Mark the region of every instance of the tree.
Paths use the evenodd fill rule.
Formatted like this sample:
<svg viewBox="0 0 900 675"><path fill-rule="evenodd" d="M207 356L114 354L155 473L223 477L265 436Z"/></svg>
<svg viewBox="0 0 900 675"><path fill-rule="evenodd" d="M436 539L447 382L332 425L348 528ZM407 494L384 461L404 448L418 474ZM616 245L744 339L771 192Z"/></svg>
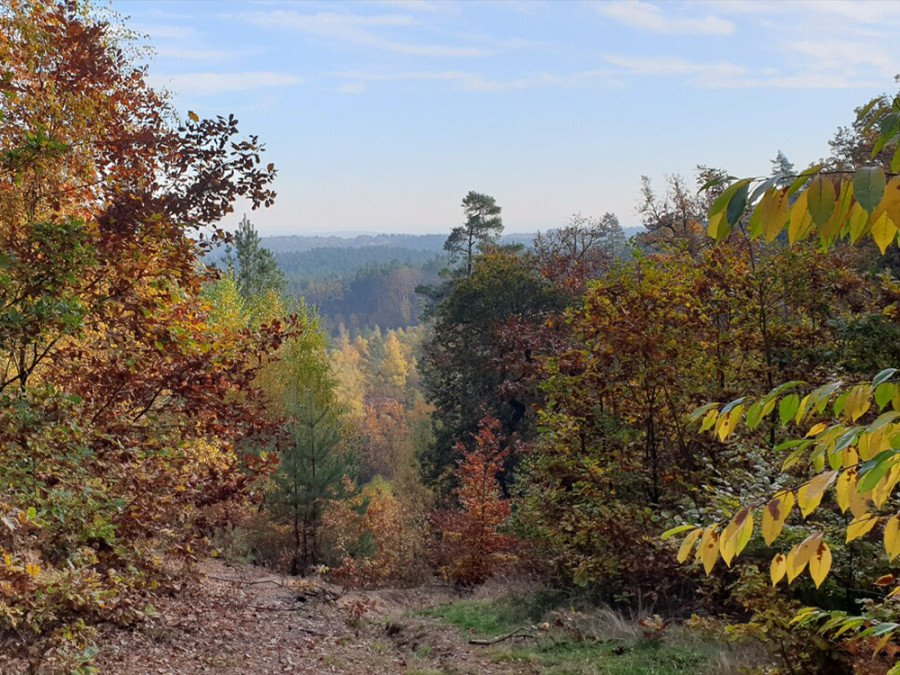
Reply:
<svg viewBox="0 0 900 675"><path fill-rule="evenodd" d="M247 299L265 295L269 290L280 294L286 289L286 283L283 273L277 264L271 251L261 245L258 233L245 214L242 219L234 235L234 249L237 265L236 279L242 296ZM229 252L228 263L230 269L233 264Z"/></svg>
<svg viewBox="0 0 900 675"><path fill-rule="evenodd" d="M200 289L210 278L200 255L227 236L217 225L237 197L246 197L254 208L272 203L274 167L258 163L262 147L255 136L241 137L234 116L203 119L191 112L184 121L147 83L145 70L130 60L116 28L99 19L86 2L8 0L0 13L0 252L0 471L4 490L0 505L4 527L0 565L0 629L18 643L10 648L38 660L52 656L51 670L72 671L90 643L92 623L140 621L149 595L169 584L169 572L157 563L163 558L189 563L204 551L205 538L244 504L268 461L239 452L238 440L268 427L255 381L261 367L294 328L290 320L246 330L217 324Z"/></svg>
<svg viewBox="0 0 900 675"><path fill-rule="evenodd" d="M422 454L423 474L430 481L446 480L455 460L458 441L477 431L480 422L486 413L499 420L505 436L511 437L528 429L534 415L532 405L541 396L537 391L521 391L509 396L503 389L503 384L518 377L502 350L498 329L507 322L517 321L531 325L543 324L550 314L562 310L566 297L549 282L541 277L530 255L499 249L475 257L471 275L449 283L446 295L432 310L433 336L424 346L420 369L428 401L435 405L436 444Z"/></svg>
<svg viewBox="0 0 900 675"><path fill-rule="evenodd" d="M493 242L503 229L502 221L500 217L501 209L496 203L493 197L472 191L463 198L462 204L466 220L464 225L453 228L444 245L444 249L449 253L454 261L462 257L464 261L465 277L469 277L472 273L474 256L480 246Z"/></svg>
<svg viewBox="0 0 900 675"><path fill-rule="evenodd" d="M317 403L313 392L309 391L289 403L288 441L281 449L278 468L272 476L273 486L268 495L268 503L274 517L290 524L292 529L294 548L290 563L290 574L306 575L311 565L319 563L319 543L323 512L327 503L345 495L344 483L353 475L354 463L352 457L342 447L341 423L335 407Z"/></svg>
<svg viewBox="0 0 900 675"><path fill-rule="evenodd" d="M596 278L616 261L626 255L626 240L617 217L612 213L605 213L601 218L597 219L576 214L571 217L566 225L544 234L538 233L533 245L542 276L559 286L569 288L576 293L582 290L588 281Z"/></svg>
<svg viewBox="0 0 900 675"><path fill-rule="evenodd" d="M837 381L813 389L804 382L786 382L760 397L742 397L725 404L713 403L696 410L692 417L724 441L740 430L749 436L768 421L807 430L803 438L790 439L778 447L790 451L782 471L801 471L802 478L791 477L788 485L761 500L748 503L724 520L706 527L682 526L666 534L687 532L677 558L687 560L694 551L709 575L720 556L729 564L750 541L758 521L767 546L776 543L795 504L803 517L818 520L808 537L771 558L771 580L774 585L786 577L789 584L807 569L817 588L827 580L834 559L823 522L823 499L833 485L838 509L853 516L841 527L848 543L862 538L883 522L883 544L890 561L900 553L900 519L891 498L900 482L900 453L895 449L900 441L900 388L892 381L897 369L887 367L869 380L847 384ZM709 235L719 242L734 236L733 231L750 211L750 236L771 242L785 230L791 246L815 236L823 248L835 247L839 241L871 238L883 253L895 241L900 224L900 97L874 99L857 112L858 132L873 139L864 167L853 160L831 172L815 166L798 176L790 187L780 189L769 180L746 178L730 183L712 205L709 218ZM841 635L856 631L861 638L879 637L878 650L884 647L900 628L890 598L899 593L894 575L886 575L877 581L882 588L891 589L883 603L872 606L870 613L851 617L844 611L803 610L794 621L802 626L827 621L821 630ZM894 302L883 311L886 316L898 317L898 284L887 281ZM887 160L892 174L885 172ZM898 665L889 672L900 673Z"/></svg>
<svg viewBox="0 0 900 675"><path fill-rule="evenodd" d="M499 421L486 416L479 424L478 433L472 435L474 444L468 449L461 442L458 447L461 457L455 470L459 486L456 492L459 503L459 511L449 511L437 514L435 521L439 535L439 558L444 562L442 573L457 585L468 586L481 583L511 563L516 558L510 553L516 543L514 538L500 531L511 515L510 500L502 497L497 477L503 470L503 462L508 451L503 445Z"/></svg>

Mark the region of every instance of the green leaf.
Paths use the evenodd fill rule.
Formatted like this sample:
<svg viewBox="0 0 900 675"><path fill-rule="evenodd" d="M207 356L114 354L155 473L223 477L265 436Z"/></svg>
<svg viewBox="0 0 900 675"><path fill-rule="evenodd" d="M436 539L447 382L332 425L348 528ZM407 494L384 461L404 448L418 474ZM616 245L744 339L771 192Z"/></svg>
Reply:
<svg viewBox="0 0 900 675"><path fill-rule="evenodd" d="M794 416L799 406L799 397L795 394L791 394L780 401L779 414L782 425L785 426Z"/></svg>
<svg viewBox="0 0 900 675"><path fill-rule="evenodd" d="M748 410L746 420L746 425L748 429L753 430L759 425L762 419L762 414L763 406L761 400L751 405L751 406Z"/></svg>
<svg viewBox="0 0 900 675"><path fill-rule="evenodd" d="M746 206L747 194L747 187L752 179L744 179L734 183L724 190L714 201L709 213L708 234L718 242L728 234L730 226L736 223ZM731 201L736 198L738 202L735 207L731 207ZM740 211L735 220L734 212L739 205Z"/></svg>
<svg viewBox="0 0 900 675"><path fill-rule="evenodd" d="M749 185L745 184L737 190L733 198L730 200L726 209L726 219L730 227L732 228L738 224L746 209L748 198Z"/></svg>
<svg viewBox="0 0 900 675"><path fill-rule="evenodd" d="M872 167L865 167L857 170L853 180L855 198L860 205L867 213L871 214L879 204L883 196L886 183L884 171L880 166L874 166Z"/></svg>
<svg viewBox="0 0 900 675"><path fill-rule="evenodd" d="M680 525L682 526L677 526L668 530L659 537L664 540L689 530L697 529L696 525Z"/></svg>
<svg viewBox="0 0 900 675"><path fill-rule="evenodd" d="M888 402L890 402L896 389L895 384L884 382L876 388L874 396L875 401L879 408L879 409L883 409Z"/></svg>
<svg viewBox="0 0 900 675"><path fill-rule="evenodd" d="M836 202L836 193L832 181L820 175L814 178L807 192L808 211L811 217L813 222L817 227L821 227L827 223L833 214Z"/></svg>
<svg viewBox="0 0 900 675"><path fill-rule="evenodd" d="M872 383L873 387L877 387L888 380L897 372L897 368L887 368L878 373L874 378Z"/></svg>
<svg viewBox="0 0 900 675"><path fill-rule="evenodd" d="M860 494L868 492L874 487L895 464L889 460L894 457L897 453L891 450L885 450L872 459L862 463L859 467L859 480L857 489Z"/></svg>

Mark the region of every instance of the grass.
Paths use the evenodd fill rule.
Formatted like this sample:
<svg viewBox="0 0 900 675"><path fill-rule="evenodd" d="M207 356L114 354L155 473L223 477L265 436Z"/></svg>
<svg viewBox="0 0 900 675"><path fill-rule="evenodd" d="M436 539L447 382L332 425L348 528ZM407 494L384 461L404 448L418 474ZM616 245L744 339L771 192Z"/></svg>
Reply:
<svg viewBox="0 0 900 675"><path fill-rule="evenodd" d="M460 601L423 610L416 613L441 619L459 628L471 636L476 635L487 638L500 636L522 627L537 623L555 606L560 597L553 592L546 591L524 595L512 595L489 599Z"/></svg>
<svg viewBox="0 0 900 675"><path fill-rule="evenodd" d="M498 663L521 664L522 668L550 675L686 675L736 672L738 665L752 656L742 653L723 641L702 639L678 627L667 629L661 639L646 639L640 626L612 611L599 609L583 612L553 611L554 597L540 593L476 600L465 600L420 611L418 614L437 618L459 628L466 637L492 638L506 635L520 628L528 628L544 620L550 623L550 629L535 639L503 642L486 649L490 659ZM557 604L563 598L555 596Z"/></svg>

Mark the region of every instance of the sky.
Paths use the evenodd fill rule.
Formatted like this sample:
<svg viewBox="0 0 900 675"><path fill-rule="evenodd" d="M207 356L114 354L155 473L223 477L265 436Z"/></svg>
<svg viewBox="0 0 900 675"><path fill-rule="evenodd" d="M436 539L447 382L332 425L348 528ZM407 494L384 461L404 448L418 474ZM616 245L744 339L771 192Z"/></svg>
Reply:
<svg viewBox="0 0 900 675"><path fill-rule="evenodd" d="M276 206L248 214L263 235L338 232L441 233L462 222L461 200L469 190L490 194L501 205L506 232L532 232L562 225L575 212L589 217L614 212L624 226L639 225L640 177L647 174L661 192L667 174L693 178L697 164L723 168L738 176L765 175L779 149L799 168L827 155L834 130L853 121L853 109L879 94L898 90L893 77L900 72L900 2L824 0L807 1L719 0L689 2L533 0L435 2L414 0L340 2L112 0L112 5L156 52L148 61L151 83L170 91L178 111L208 115L235 113L245 134L257 134L266 146L265 160L278 167ZM247 207L238 204L235 220Z"/></svg>

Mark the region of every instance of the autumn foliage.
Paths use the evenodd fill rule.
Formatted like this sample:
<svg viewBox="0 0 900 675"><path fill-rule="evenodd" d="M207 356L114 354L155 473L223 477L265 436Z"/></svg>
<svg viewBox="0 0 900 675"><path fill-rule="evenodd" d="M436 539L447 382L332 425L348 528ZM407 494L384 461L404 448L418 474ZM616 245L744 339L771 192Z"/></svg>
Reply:
<svg viewBox="0 0 900 675"><path fill-rule="evenodd" d="M441 572L447 579L458 585L471 585L481 583L492 575L509 567L515 560L514 550L517 539L502 530L511 515L511 501L502 496L498 479L508 452L499 433L500 425L496 419L486 416L480 424L478 433L472 436L473 443L469 448L460 443L458 449L462 456L455 471L460 486L454 491L460 508L437 513L433 519L438 538L436 558L441 566Z"/></svg>
<svg viewBox="0 0 900 675"><path fill-rule="evenodd" d="M210 242L226 236L215 225L239 195L260 206L271 202L274 167L260 167L256 139L240 139L234 118L203 120L192 114L182 123L113 38L113 29L80 3L11 1L0 15L0 432L0 632L6 648L69 670L88 657L93 621L134 622L146 614L151 594L171 584L177 568L202 556L207 535L230 518L251 493L254 477L268 470L269 461L238 451L238 440L266 430L253 381L268 358L295 329L290 320L249 328L216 325L200 288L211 278L199 258Z"/></svg>

